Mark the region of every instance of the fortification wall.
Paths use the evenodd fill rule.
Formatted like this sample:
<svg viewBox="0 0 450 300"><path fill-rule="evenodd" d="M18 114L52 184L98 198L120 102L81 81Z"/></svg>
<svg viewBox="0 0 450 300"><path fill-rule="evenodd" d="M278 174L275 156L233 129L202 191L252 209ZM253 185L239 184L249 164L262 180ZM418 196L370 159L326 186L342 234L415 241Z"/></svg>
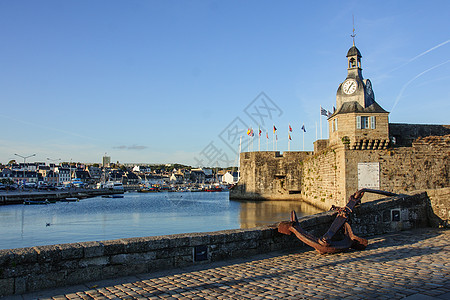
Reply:
<svg viewBox="0 0 450 300"><path fill-rule="evenodd" d="M346 170L345 174L346 182L346 199L358 189L358 163L371 162L379 162L379 189L389 191L396 193L405 193L418 190L423 190L438 189L450 186L450 136L442 137L429 137L416 140L411 147L392 148L387 150L375 150L345 151Z"/></svg>
<svg viewBox="0 0 450 300"><path fill-rule="evenodd" d="M395 138L395 146L412 146L413 141L420 137L435 136L442 136L450 134L450 125L443 125L421 124L415 124L393 123L389 123L389 135Z"/></svg>
<svg viewBox="0 0 450 300"><path fill-rule="evenodd" d="M312 152L284 152L281 156L280 152L266 151L260 152L249 152L241 153L240 158L240 179L239 184L230 191L230 199L257 200L275 200L298 199L302 184L302 170L301 165L303 160L308 157L312 156Z"/></svg>
<svg viewBox="0 0 450 300"><path fill-rule="evenodd" d="M345 185L344 175L345 163L343 152L343 150L328 148L308 158L303 162L301 167L303 176L302 181L302 187L301 198L305 201L315 206L325 210L328 210L332 205L343 206L345 201L344 189Z"/></svg>
<svg viewBox="0 0 450 300"><path fill-rule="evenodd" d="M303 245L294 235L289 236L278 233L276 225L265 227L204 233L182 234L166 236L120 239L116 240L86 242L4 250L0 250L0 296L30 292L58 286L73 285L93 281L192 265L197 265L231 258L242 257L284 249L295 249ZM352 228L356 235L367 236L429 226L431 217L435 217L426 192L414 195L389 198L363 204L355 210L352 216ZM326 212L299 219L303 229L318 237L324 234L335 218L336 212ZM436 201L446 193L434 195Z"/></svg>

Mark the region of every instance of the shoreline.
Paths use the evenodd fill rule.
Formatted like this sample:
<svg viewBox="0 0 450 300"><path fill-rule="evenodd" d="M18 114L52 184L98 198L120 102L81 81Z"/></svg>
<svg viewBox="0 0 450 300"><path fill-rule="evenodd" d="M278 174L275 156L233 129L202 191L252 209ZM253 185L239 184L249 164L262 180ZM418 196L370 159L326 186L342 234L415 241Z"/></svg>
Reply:
<svg viewBox="0 0 450 300"><path fill-rule="evenodd" d="M0 206L5 205L23 204L25 200L26 201L62 201L68 198L76 198L80 200L83 199L95 197L105 195L122 194L124 191L119 191L107 189L96 189L74 188L60 191L37 191L33 190L27 191L4 191L0 192Z"/></svg>

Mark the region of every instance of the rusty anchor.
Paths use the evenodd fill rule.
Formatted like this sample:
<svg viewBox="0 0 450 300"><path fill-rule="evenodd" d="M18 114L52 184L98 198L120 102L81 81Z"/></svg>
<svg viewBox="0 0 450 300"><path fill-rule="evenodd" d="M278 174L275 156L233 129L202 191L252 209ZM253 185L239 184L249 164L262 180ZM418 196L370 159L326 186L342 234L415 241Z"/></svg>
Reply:
<svg viewBox="0 0 450 300"><path fill-rule="evenodd" d="M337 216L326 233L322 237L318 238L310 234L301 228L295 211L291 212L290 221L284 221L279 223L278 227L278 231L283 234L290 235L293 233L304 243L316 249L321 254L341 252L350 248L358 250L363 250L367 247L368 243L367 239L359 237L354 234L350 225L348 222L351 213L355 207L361 203L361 199L365 193L369 192L387 196L397 196L397 194L385 191L364 188L364 189L359 190L350 197L348 202L345 207L340 208L333 205L330 210L337 211ZM343 239L339 240L334 240L333 237L343 229Z"/></svg>

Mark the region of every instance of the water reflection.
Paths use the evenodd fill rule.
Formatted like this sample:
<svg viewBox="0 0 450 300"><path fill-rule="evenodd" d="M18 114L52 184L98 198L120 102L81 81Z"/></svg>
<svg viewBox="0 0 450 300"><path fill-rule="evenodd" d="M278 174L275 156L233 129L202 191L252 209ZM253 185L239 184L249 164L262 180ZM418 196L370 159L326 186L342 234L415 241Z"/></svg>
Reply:
<svg viewBox="0 0 450 300"><path fill-rule="evenodd" d="M284 201L278 200L276 201L239 201L240 205L240 214L239 216L241 228L251 228L260 226L269 225L282 221L289 220L290 212L294 209L297 213L298 217L315 214L323 211L304 202L298 201Z"/></svg>

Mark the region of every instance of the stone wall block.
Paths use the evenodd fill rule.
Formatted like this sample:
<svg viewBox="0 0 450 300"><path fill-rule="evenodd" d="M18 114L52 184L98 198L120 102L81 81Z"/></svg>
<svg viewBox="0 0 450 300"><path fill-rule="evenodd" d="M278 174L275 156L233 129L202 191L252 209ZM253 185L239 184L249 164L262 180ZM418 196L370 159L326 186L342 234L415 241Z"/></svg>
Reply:
<svg viewBox="0 0 450 300"><path fill-rule="evenodd" d="M191 255L183 255L175 256L174 259L174 266L177 267L184 267L189 266L193 264L193 256L191 252Z"/></svg>
<svg viewBox="0 0 450 300"><path fill-rule="evenodd" d="M189 246L193 247L201 245L208 245L210 242L210 235L208 234L200 234L196 233L198 234L192 234L191 238L190 236Z"/></svg>
<svg viewBox="0 0 450 300"><path fill-rule="evenodd" d="M0 279L0 296L4 296L14 294L14 278L9 278L5 279Z"/></svg>
<svg viewBox="0 0 450 300"><path fill-rule="evenodd" d="M60 248L56 245L47 245L45 246L41 246L33 247L37 253L37 258L39 263L47 263L51 262L51 263L55 264L61 261L62 260Z"/></svg>
<svg viewBox="0 0 450 300"><path fill-rule="evenodd" d="M51 272L49 273L45 273L35 274L34 273L31 281L29 276L26 285L26 289L30 291L30 290L34 291L47 289L55 286L59 286L63 281L64 283L64 277L65 277L63 272Z"/></svg>
<svg viewBox="0 0 450 300"><path fill-rule="evenodd" d="M233 233L229 234L226 235L224 241L225 243L229 243L239 241L241 241L245 239L245 231L243 230L235 230Z"/></svg>
<svg viewBox="0 0 450 300"><path fill-rule="evenodd" d="M246 230L244 233L243 239L248 240L258 240L262 238L262 231L258 229L253 229L251 230Z"/></svg>
<svg viewBox="0 0 450 300"><path fill-rule="evenodd" d="M136 265L145 261L150 261L156 259L156 253L154 252L146 252L148 253L122 254L114 255L110 257L110 260L111 264L131 264Z"/></svg>
<svg viewBox="0 0 450 300"><path fill-rule="evenodd" d="M99 257L85 258L79 261L79 265L81 268L85 268L95 266L104 266L109 264L109 257L105 256L101 256L103 257Z"/></svg>
<svg viewBox="0 0 450 300"><path fill-rule="evenodd" d="M171 251L170 253L169 248L165 248L167 249L161 249L153 252L155 252L156 259L166 259L172 257L171 255Z"/></svg>
<svg viewBox="0 0 450 300"><path fill-rule="evenodd" d="M189 235L170 235L169 238L169 248L173 248L184 247L189 246L190 242L190 238Z"/></svg>
<svg viewBox="0 0 450 300"><path fill-rule="evenodd" d="M27 290L27 276L22 276L20 277L16 277L14 280L14 293L17 294L21 294L26 292Z"/></svg>
<svg viewBox="0 0 450 300"><path fill-rule="evenodd" d="M191 256L192 258L193 252L193 248L191 247L176 247L172 248L169 248L168 251L169 257L187 256Z"/></svg>
<svg viewBox="0 0 450 300"><path fill-rule="evenodd" d="M82 268L78 269L69 271L71 272L66 272L65 279L66 277L66 282L70 283L70 285L96 280L99 280L107 278L111 278L111 276L107 276L108 272L108 266L91 266L89 267ZM36 290L28 288L32 291Z"/></svg>
<svg viewBox="0 0 450 300"><path fill-rule="evenodd" d="M128 253L142 252L146 252L152 250L164 249L169 247L169 239L164 236L160 236L156 237L145 237L131 238L123 239L125 246L125 251Z"/></svg>
<svg viewBox="0 0 450 300"><path fill-rule="evenodd" d="M14 257L14 253L11 250L7 249L0 249L0 279L1 277L1 269L6 267L9 266L10 262L12 262Z"/></svg>
<svg viewBox="0 0 450 300"><path fill-rule="evenodd" d="M99 257L104 255L104 246L100 243L96 241L92 241L90 242L84 242L82 243L83 249L83 256L84 258Z"/></svg>
<svg viewBox="0 0 450 300"><path fill-rule="evenodd" d="M157 259L153 260L150 262L146 262L147 272L165 269L169 269L174 267L174 259L172 258L167 258L165 259Z"/></svg>
<svg viewBox="0 0 450 300"><path fill-rule="evenodd" d="M218 231L216 232L210 233L210 243L213 244L220 244L225 243L225 239L227 235L224 231Z"/></svg>
<svg viewBox="0 0 450 300"><path fill-rule="evenodd" d="M11 250L14 255L14 256L13 260L15 264L23 264L36 263L37 261L37 257L38 255L36 250L32 247L29 247L25 248L18 248Z"/></svg>
<svg viewBox="0 0 450 300"><path fill-rule="evenodd" d="M61 252L61 256L62 260L66 260L77 259L83 258L83 246L79 243L71 243L67 244L59 244L58 247L59 248Z"/></svg>
<svg viewBox="0 0 450 300"><path fill-rule="evenodd" d="M113 255L124 253L126 252L125 248L126 244L126 242L120 239L116 239L118 240L108 240L99 242L102 246L103 244L104 251L104 255L110 256Z"/></svg>

